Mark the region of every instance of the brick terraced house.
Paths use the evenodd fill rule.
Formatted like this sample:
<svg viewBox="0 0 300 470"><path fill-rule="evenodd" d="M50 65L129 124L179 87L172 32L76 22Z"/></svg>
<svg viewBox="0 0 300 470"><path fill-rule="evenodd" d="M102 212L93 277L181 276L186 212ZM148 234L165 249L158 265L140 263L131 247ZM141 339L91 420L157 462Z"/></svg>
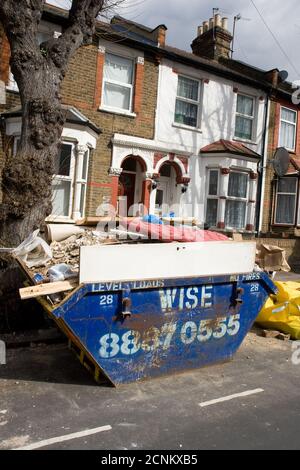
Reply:
<svg viewBox="0 0 300 470"><path fill-rule="evenodd" d="M285 201L291 201L298 187L297 155L299 143L295 136L298 119L295 106L291 105L291 87L283 81L283 76L276 70L264 71L231 58L232 36L228 29L228 20L217 15L199 27L190 53L166 45L166 26L160 25L153 29L115 16L109 24L98 22L93 44L80 49L71 62L63 84L62 97L68 114L56 163L56 172L53 176L53 209L49 221L72 223L106 214L104 209L109 203L118 210L122 206L130 216L147 212L161 214L173 211L177 217L197 219L199 224L230 233L237 230L247 238L261 232L278 231L272 220L283 222ZM2 33L0 48L0 78L6 85L6 104L0 105L2 128L2 146L0 150L0 163L7 154L16 152L21 129L21 112L17 88L9 69L9 46ZM277 146L288 146L292 156L288 179L291 193L284 194L287 185L285 181L273 183L273 171L268 162ZM66 11L47 5L44 11L38 41L61 34L66 20ZM287 229L290 234L297 225L296 218L289 216Z"/></svg>
<svg viewBox="0 0 300 470"><path fill-rule="evenodd" d="M300 186L300 125L299 100L299 91L287 83L277 83L278 77L278 71L274 71L274 77L276 92L270 96L270 104L267 147L267 154L263 174L263 191L260 230L261 243L275 244L286 250L289 261L295 271L300 269ZM279 177L274 170L274 158L277 149L283 147L289 152L289 164L287 172L284 176Z"/></svg>
<svg viewBox="0 0 300 470"><path fill-rule="evenodd" d="M111 165L113 144L112 139L116 132L143 138L153 139L155 127L155 114L157 99L157 88L159 68L157 58L158 41L163 41L165 26L159 27L153 31L147 28L144 38L133 31L125 37L119 31L122 27L98 23L93 44L80 49L71 62L63 84L62 95L64 105L67 109L67 120L63 131L61 149L56 162L57 171L53 179L53 212L48 220L58 222L72 222L91 216L95 216L98 206L104 202L111 202L116 205L120 184L119 179ZM2 105L2 147L0 153L0 161L4 159L6 154L15 152L21 131L21 111L17 86L9 70L9 49L7 39L1 35L1 78L6 84L6 104ZM64 10L47 5L44 11L39 38L40 42L54 35L59 35L63 28L66 17ZM143 171L140 192L136 197L146 199L147 175ZM125 165L132 165L129 158ZM132 156L129 149L128 157ZM125 187L128 179L123 183Z"/></svg>

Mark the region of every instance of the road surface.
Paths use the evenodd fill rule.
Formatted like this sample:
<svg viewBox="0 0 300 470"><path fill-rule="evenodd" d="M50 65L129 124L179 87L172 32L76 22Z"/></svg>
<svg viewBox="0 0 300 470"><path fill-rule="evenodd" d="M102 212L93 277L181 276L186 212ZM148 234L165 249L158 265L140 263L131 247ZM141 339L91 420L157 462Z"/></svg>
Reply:
<svg viewBox="0 0 300 470"><path fill-rule="evenodd" d="M292 363L292 343L259 337L251 332L232 362L141 383L123 386L117 389L96 385L82 366L64 344L9 350L6 365L0 366L0 449L28 448L37 449L103 449L108 450L165 449L178 451L200 449L300 449L300 402L299 398L300 366ZM294 351L295 358L300 356Z"/></svg>

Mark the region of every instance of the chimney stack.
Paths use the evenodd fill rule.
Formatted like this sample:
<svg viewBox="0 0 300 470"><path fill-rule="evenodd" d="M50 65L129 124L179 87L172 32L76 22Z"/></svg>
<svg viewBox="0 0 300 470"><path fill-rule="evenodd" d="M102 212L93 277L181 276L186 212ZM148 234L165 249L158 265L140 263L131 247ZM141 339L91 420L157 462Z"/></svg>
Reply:
<svg viewBox="0 0 300 470"><path fill-rule="evenodd" d="M220 14L216 14L214 18L210 18L209 21L204 21L202 26L198 26L197 37L191 45L193 53L198 56L217 61L220 58L225 58L229 59L231 55L231 44L233 38L231 32L228 31L228 18L222 18Z"/></svg>

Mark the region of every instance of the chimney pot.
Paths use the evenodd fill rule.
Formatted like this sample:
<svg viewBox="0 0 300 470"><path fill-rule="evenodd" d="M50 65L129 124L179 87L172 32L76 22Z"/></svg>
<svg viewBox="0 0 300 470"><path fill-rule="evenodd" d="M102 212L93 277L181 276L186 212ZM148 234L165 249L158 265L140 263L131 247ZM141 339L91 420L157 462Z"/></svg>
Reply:
<svg viewBox="0 0 300 470"><path fill-rule="evenodd" d="M228 19L227 17L223 17L222 20L222 27L223 29L228 30Z"/></svg>
<svg viewBox="0 0 300 470"><path fill-rule="evenodd" d="M210 18L209 21L209 29L212 29L214 26L214 18Z"/></svg>
<svg viewBox="0 0 300 470"><path fill-rule="evenodd" d="M198 26L197 35L197 36L201 36L203 33L203 26Z"/></svg>
<svg viewBox="0 0 300 470"><path fill-rule="evenodd" d="M204 21L203 24L203 32L207 32L209 28L209 23L208 21Z"/></svg>
<svg viewBox="0 0 300 470"><path fill-rule="evenodd" d="M222 23L221 16L220 14L216 14L214 18L214 23L216 27L221 27Z"/></svg>

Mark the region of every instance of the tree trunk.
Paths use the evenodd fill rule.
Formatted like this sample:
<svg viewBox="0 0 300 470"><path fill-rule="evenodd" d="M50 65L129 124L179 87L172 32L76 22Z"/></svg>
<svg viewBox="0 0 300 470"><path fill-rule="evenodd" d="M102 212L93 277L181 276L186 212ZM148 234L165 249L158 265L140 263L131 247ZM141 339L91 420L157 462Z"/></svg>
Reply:
<svg viewBox="0 0 300 470"><path fill-rule="evenodd" d="M19 88L22 107L22 128L20 144L16 154L6 159L2 177L2 188L3 200L0 206L0 247L17 247L34 229L39 228L51 211L52 181L54 157L57 153L65 118L60 99L60 87L70 59L79 47L91 42L97 16L106 6L111 4L111 0L72 0L66 27L60 37L51 39L39 45L37 38L38 27L41 19L45 0L0 0L0 19L9 41L11 50L11 69ZM11 292L18 298L17 288L20 287L20 280L10 271L8 258L2 254L0 250L0 291L0 316L7 304L7 300L12 297Z"/></svg>
<svg viewBox="0 0 300 470"><path fill-rule="evenodd" d="M20 145L16 155L6 160L2 178L3 202L0 207L0 246L15 246L39 226L51 211L51 180L53 172L53 159L57 151L65 119L60 100L60 87L71 58L80 46L91 43L97 15L104 9L114 5L113 0L72 0L66 27L59 37L50 39L39 45L37 39L38 27L41 20L45 0L0 0L0 17L11 47L11 69L19 88L22 107L22 131ZM117 4L123 0L116 0Z"/></svg>
<svg viewBox="0 0 300 470"><path fill-rule="evenodd" d="M23 88L21 95L23 113L22 118L22 133L19 147L16 154L9 157L6 161L2 176L3 202L0 208L0 247L17 247L28 235L41 226L45 219L51 212L53 163L54 157L57 153L65 117L58 99L59 85L54 86L53 81L46 83L39 73L34 78L33 83L41 82L44 86L36 86L34 92L30 86ZM22 286L23 277L18 272L17 266L9 260L7 255L0 257L0 310L1 314L0 324L9 331L21 328L24 323L24 314L17 290ZM31 326L40 326L43 319L40 308L32 304L26 303L26 315L35 311L36 315L31 313L31 318L37 322L31 322ZM32 83L28 77L28 82Z"/></svg>
<svg viewBox="0 0 300 470"><path fill-rule="evenodd" d="M22 115L22 131L20 143L17 153L6 160L3 172L3 201L0 211L0 244L7 247L16 246L44 221L45 217L51 213L51 204L53 165L53 160L58 151L58 147L65 119L58 96L60 83L56 73L50 72L48 81L46 81L47 71L41 70L22 79L28 83L20 90L23 114Z"/></svg>

